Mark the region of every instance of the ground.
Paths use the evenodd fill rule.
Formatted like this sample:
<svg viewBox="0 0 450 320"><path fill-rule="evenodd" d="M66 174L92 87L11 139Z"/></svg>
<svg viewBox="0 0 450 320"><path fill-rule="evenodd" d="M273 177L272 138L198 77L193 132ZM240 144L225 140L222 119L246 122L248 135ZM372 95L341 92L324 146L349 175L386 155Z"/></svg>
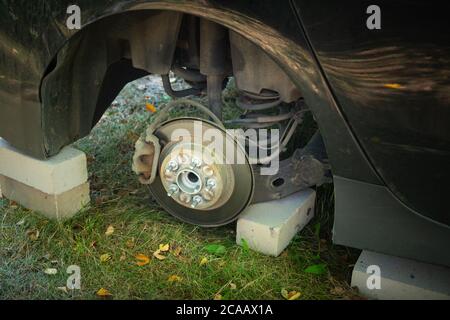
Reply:
<svg viewBox="0 0 450 320"><path fill-rule="evenodd" d="M146 187L139 184L130 167L134 143L153 115L145 107L145 96L149 96L156 106L169 99L162 91L157 78L149 77L128 85L89 136L76 143L76 147L86 152L91 188L91 205L71 219L61 223L49 220L6 199L0 199L0 299L283 299L291 297L301 299L353 299L358 297L348 285L350 272L359 252L331 244L331 234L333 207L333 188L330 184L319 188L315 219L293 241L278 258L268 257L235 244L235 223L221 228L206 229L182 223L166 213L152 200ZM81 273L81 290L69 290L65 287L68 276L66 269L72 265L80 266ZM226 117L236 112L233 102L233 88L226 91Z"/></svg>

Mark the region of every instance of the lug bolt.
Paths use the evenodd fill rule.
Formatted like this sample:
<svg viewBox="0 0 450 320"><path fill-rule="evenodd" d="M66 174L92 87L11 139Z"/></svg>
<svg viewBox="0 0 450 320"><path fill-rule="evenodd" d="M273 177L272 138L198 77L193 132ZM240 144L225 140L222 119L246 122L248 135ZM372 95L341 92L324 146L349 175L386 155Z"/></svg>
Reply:
<svg viewBox="0 0 450 320"><path fill-rule="evenodd" d="M178 186L173 184L173 185L170 186L168 191L167 196L171 197L176 194L177 194L179 190Z"/></svg>
<svg viewBox="0 0 450 320"><path fill-rule="evenodd" d="M215 179L208 179L206 185L206 189L209 190L213 189L215 188L217 184Z"/></svg>
<svg viewBox="0 0 450 320"><path fill-rule="evenodd" d="M196 158L192 158L191 163L191 169L193 169L201 167L202 163L202 161L200 159Z"/></svg>
<svg viewBox="0 0 450 320"><path fill-rule="evenodd" d="M192 208L196 208L203 200L203 198L201 196L197 195L195 197L194 195L191 206Z"/></svg>
<svg viewBox="0 0 450 320"><path fill-rule="evenodd" d="M176 171L178 169L179 165L177 161L173 160L171 160L168 164L167 169L170 171Z"/></svg>

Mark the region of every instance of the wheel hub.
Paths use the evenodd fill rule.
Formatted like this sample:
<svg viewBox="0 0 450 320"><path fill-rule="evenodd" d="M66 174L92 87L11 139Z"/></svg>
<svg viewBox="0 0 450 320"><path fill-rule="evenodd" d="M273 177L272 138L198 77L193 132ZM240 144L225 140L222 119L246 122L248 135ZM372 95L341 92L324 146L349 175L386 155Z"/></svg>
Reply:
<svg viewBox="0 0 450 320"><path fill-rule="evenodd" d="M217 226L229 223L235 219L249 204L253 194L253 173L244 150L233 137L211 122L193 118L178 118L163 123L154 132L162 146L159 162L158 175L149 187L153 196L164 209L181 220L203 226ZM202 136L210 129L217 130L224 147L220 150L227 150L227 152L219 152L210 146L210 141L197 141L194 136L195 128L200 122ZM173 133L182 130L186 133L173 140ZM234 164L235 157L245 159L245 163ZM232 150L229 154L230 145Z"/></svg>

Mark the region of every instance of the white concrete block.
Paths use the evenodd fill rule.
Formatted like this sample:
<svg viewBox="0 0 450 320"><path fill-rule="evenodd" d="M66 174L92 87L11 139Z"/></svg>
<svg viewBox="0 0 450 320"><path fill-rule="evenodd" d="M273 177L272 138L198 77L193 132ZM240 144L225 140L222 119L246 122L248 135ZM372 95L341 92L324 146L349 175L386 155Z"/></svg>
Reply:
<svg viewBox="0 0 450 320"><path fill-rule="evenodd" d="M57 155L47 160L38 160L25 155L11 146L4 140L0 138L0 175L10 178L48 194L60 194L70 190L86 182L88 178L86 157L83 152L70 147L66 147Z"/></svg>
<svg viewBox="0 0 450 320"><path fill-rule="evenodd" d="M386 255L368 251L363 251L360 256L353 270L351 285L358 288L360 294L370 299L391 300L415 300L419 299L424 300L450 300L450 268L425 263L393 256ZM369 266L375 266L379 267L380 275L379 288L373 285L377 282L370 282L372 289L366 284L370 275L372 281L374 276L368 273Z"/></svg>
<svg viewBox="0 0 450 320"><path fill-rule="evenodd" d="M236 241L238 245L242 245L242 239L245 239L250 248L256 251L273 256L277 256L287 247L294 236L311 220L314 215L314 209L316 193L313 189L307 189L282 199L250 205L240 216L237 223Z"/></svg>

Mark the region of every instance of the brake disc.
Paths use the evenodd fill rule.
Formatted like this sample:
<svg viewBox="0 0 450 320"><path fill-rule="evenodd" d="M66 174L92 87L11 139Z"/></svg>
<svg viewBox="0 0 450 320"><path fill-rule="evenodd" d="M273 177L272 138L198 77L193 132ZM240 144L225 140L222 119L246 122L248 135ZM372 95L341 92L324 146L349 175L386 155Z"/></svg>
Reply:
<svg viewBox="0 0 450 320"><path fill-rule="evenodd" d="M161 152L158 162L158 173L149 187L151 194L166 211L176 217L186 222L202 226L210 227L223 225L232 222L249 204L253 196L254 180L252 169L248 161L245 151L233 137L214 123L202 119L190 118L177 118L161 124L154 132L161 145ZM214 140L203 138L205 136L211 137L211 132Z"/></svg>

